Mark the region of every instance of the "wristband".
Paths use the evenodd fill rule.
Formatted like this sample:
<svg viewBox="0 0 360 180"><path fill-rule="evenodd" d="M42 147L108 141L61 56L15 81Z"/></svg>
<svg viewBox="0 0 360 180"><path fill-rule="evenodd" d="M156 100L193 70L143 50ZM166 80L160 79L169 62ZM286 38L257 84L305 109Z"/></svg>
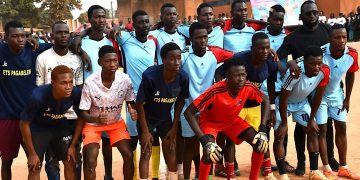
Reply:
<svg viewBox="0 0 360 180"><path fill-rule="evenodd" d="M199 138L199 140L203 147L209 142L211 142L215 139L213 135L209 134L207 134Z"/></svg>
<svg viewBox="0 0 360 180"><path fill-rule="evenodd" d="M270 110L276 110L276 105L274 104L270 104Z"/></svg>

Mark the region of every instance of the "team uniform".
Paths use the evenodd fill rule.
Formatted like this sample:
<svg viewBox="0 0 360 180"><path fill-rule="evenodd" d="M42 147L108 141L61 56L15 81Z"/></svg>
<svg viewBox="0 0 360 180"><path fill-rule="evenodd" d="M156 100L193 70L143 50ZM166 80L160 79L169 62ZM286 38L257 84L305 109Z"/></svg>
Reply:
<svg viewBox="0 0 360 180"><path fill-rule="evenodd" d="M330 117L337 121L347 122L346 121L347 112L342 110L344 98L344 92L340 85L342 78L347 72L352 73L356 72L359 68L358 63L358 54L356 50L350 47L346 47L344 51L344 55L339 59L335 59L331 57L330 44L325 44L326 50L323 59L323 63L328 65L331 71L329 83L325 90L322 100L321 104L316 114L316 119L319 121L325 121Z"/></svg>
<svg viewBox="0 0 360 180"><path fill-rule="evenodd" d="M208 45L211 46L217 46L223 48L224 33L223 32L220 26L215 26L217 27L213 27L212 31L208 34ZM180 26L178 29L178 31L185 35L188 39L190 37L189 28L189 26Z"/></svg>
<svg viewBox="0 0 360 180"><path fill-rule="evenodd" d="M0 123L0 155L2 159L9 160L17 157L19 151L21 139L21 135L19 127L20 113L22 112L26 102L29 98L32 92L35 87L36 77L35 63L36 59L39 54L52 46L51 44L40 44L38 50L33 51L31 45L26 45L19 55L12 54L7 44L0 43L0 48Z"/></svg>
<svg viewBox="0 0 360 180"><path fill-rule="evenodd" d="M252 37L255 33L255 30L251 27L246 24L244 25L246 26L242 29L241 30L234 28L233 27L225 32L224 33L224 49L235 52L240 52L250 50L252 43Z"/></svg>
<svg viewBox="0 0 360 180"><path fill-rule="evenodd" d="M164 65L163 65L149 67L143 74L143 77L138 92L136 101L139 103L144 103L145 118L150 132L152 133L154 137L159 137L164 138L173 125L171 112L173 104L175 103L178 98L185 99L189 97L189 79L186 73L182 70L177 74L175 80L167 85L164 81L163 73L164 69ZM140 125L138 123L138 132L141 133Z"/></svg>
<svg viewBox="0 0 360 180"><path fill-rule="evenodd" d="M185 48L187 39L186 39L185 35L179 32L180 31L175 31L174 33L170 34L163 29L165 28L163 28L152 31L150 31L149 34L155 37L157 40L158 45L157 50L157 56L156 54L158 65L159 65L163 64L162 59L160 53L161 49L166 43L173 42L177 44L180 48L181 50Z"/></svg>
<svg viewBox="0 0 360 180"><path fill-rule="evenodd" d="M213 83L213 79L218 62L219 63L230 58L234 55L233 53L222 49L223 48L209 46L205 54L201 57L195 55L193 50L191 46L190 46L184 50L182 54L182 69L188 74L189 78L189 91L190 95L188 99L185 100L185 104L183 110L184 111L193 101L210 87ZM184 116L183 111L180 117L182 129L182 137L192 137L196 134L192 130L190 126Z"/></svg>
<svg viewBox="0 0 360 180"><path fill-rule="evenodd" d="M69 121L64 114L73 106L76 114L79 114L79 106L81 95L81 91L75 87L72 91L71 96L60 101L55 100L52 93L52 85L48 84L39 87L34 90L23 111L21 114L21 121L31 121L30 127L32 143L41 163L42 163L45 154L48 150L52 151L58 160L67 160L67 150L71 143L75 125L75 121Z"/></svg>
<svg viewBox="0 0 360 180"><path fill-rule="evenodd" d="M311 110L311 106L308 100L308 96L318 87L327 86L329 82L330 70L327 65L323 65L318 75L313 77L308 77L305 72L304 62L300 62L299 65L301 72L299 79L294 79L292 75L290 74L290 70L288 70L284 77L284 79L282 87L284 90L291 91L291 93L288 98L287 112L289 116L291 113L294 121L295 121L303 126L307 127L307 124L310 117ZM279 97L276 97L276 122L274 128L275 130L279 127L281 120L279 108ZM321 125L327 123L327 119L324 120L316 119L317 124Z"/></svg>
<svg viewBox="0 0 360 180"><path fill-rule="evenodd" d="M156 55L157 41L154 37L149 35L147 41L143 43L137 40L134 32L129 32L121 31L121 37L117 35L117 41L121 47L123 54L123 58L124 72L128 74L131 80L134 90L136 96L141 82L142 77L142 73L149 67L154 65ZM132 120L130 115L127 110L126 123L128 127L129 132L131 136L138 136L137 128L136 126L136 122Z"/></svg>
<svg viewBox="0 0 360 180"><path fill-rule="evenodd" d="M86 79L82 92L80 105L79 109L87 111L89 110L91 116L95 117L99 116L101 111L105 111L112 120L106 124L88 123L85 124L83 130L83 142L84 146L91 143L99 143L101 136L101 132L107 132L110 140L111 145L121 140L126 139L130 139L130 137L125 123L121 116L122 105L124 101L134 101L135 97L131 81L128 75L127 75L118 71L115 74L115 79L112 84L110 88L105 87L102 83L101 72L98 72L91 75Z"/></svg>

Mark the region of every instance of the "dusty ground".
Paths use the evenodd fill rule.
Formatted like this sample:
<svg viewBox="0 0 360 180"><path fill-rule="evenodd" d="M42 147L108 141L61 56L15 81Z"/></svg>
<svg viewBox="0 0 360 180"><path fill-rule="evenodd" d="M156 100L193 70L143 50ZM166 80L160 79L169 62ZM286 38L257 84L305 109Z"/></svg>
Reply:
<svg viewBox="0 0 360 180"><path fill-rule="evenodd" d="M355 149L360 148L360 141L356 140L359 135L360 123L359 119L360 115L360 72L356 72L356 80L353 91L352 96L350 110L347 123L348 123L347 129L348 141L348 163L349 167L356 171L360 173L360 167L358 166L360 163L360 151ZM238 179L247 179L249 174L250 164L251 150L250 145L243 144L237 147L237 157L239 164L241 173L241 177L236 178ZM26 179L27 175L27 169L26 164L27 160L25 154L21 148L20 153L18 158L14 160L13 169L13 180L21 180ZM120 154L114 147L113 152L113 177L116 179L122 179L122 159ZM293 138L289 138L288 153L287 158L292 165L296 165L296 156ZM97 179L103 179L104 174L103 163L101 154L98 159L98 165L96 170L97 174ZM160 179L165 179L165 175L166 167L162 159L160 174L161 173ZM307 178L309 165L307 161L307 173L304 177L299 177L291 175L291 179L303 179ZM348 45L356 48L360 53L360 43L353 43ZM293 132L294 127L294 123L289 123L289 133ZM44 170L42 168L41 179L46 179L46 175ZM319 161L319 167L321 170L322 166L321 161ZM273 165L275 164L274 159L272 154ZM276 177L278 175L276 171L275 173ZM221 178L212 178L215 179L223 179ZM62 179L64 177L62 174Z"/></svg>

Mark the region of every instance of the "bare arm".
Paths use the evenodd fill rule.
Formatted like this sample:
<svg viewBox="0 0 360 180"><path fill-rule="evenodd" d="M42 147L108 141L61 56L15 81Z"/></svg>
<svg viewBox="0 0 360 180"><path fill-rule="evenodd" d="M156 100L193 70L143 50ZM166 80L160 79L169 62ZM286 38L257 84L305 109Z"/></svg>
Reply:
<svg viewBox="0 0 360 180"><path fill-rule="evenodd" d="M198 138L200 138L204 136L204 134L201 130L198 123L196 115L195 115L198 111L198 110L193 103L185 110L184 115L192 129Z"/></svg>
<svg viewBox="0 0 360 180"><path fill-rule="evenodd" d="M346 75L345 82L346 90L346 94L342 109L344 110L345 108L348 112L349 111L349 107L350 99L352 91L355 78L355 73L351 72L348 72Z"/></svg>

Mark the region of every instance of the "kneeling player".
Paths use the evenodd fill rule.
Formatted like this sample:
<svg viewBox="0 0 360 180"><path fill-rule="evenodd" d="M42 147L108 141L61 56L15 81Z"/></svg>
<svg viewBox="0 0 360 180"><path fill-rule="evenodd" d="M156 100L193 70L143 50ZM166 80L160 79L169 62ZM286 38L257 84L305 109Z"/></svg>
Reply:
<svg viewBox="0 0 360 180"><path fill-rule="evenodd" d="M80 90L73 86L73 74L71 69L65 66L61 65L54 68L51 74L51 84L41 86L35 89L34 90L31 97L27 103L24 110L21 114L20 129L25 142L28 154L28 171L29 169L28 179L40 179L40 172L44 156L47 150L54 152L56 158L63 161L64 167L64 171L65 179L76 180L75 162L76 163L75 147L81 133L82 123L78 118L75 133L74 131L72 121L68 121L64 114L72 107L77 114L79 113L79 106L81 94Z"/></svg>
<svg viewBox="0 0 360 180"><path fill-rule="evenodd" d="M86 80L83 88L80 105L81 115L85 120L86 122L83 129L84 174L84 179L96 179L96 175L95 171L97 164L97 158L99 151L99 140L100 142L102 132L107 132L111 145L117 147L121 154L124 161L123 168L124 180L132 180L134 172L133 154L130 145L130 137L125 123L121 116L121 111L123 102L126 101L129 108L130 115L133 120L137 120L137 112L131 107L135 107L135 97L130 78L125 74L118 71L118 61L115 49L111 46L106 45L99 49L99 58L98 62L102 69L101 72L95 73L89 76Z"/></svg>
<svg viewBox="0 0 360 180"><path fill-rule="evenodd" d="M149 161L151 154L152 143L154 138L161 138L164 157L166 163L169 171L170 180L177 179L177 168L176 153L175 149L176 145L176 139L180 114L184 105L185 99L189 97L189 80L187 75L184 71L180 69L181 63L181 51L178 45L174 43L166 43L161 50L161 56L163 61L163 65L149 67L143 74L137 97L137 105L139 112L139 118L141 130L137 131L140 133L141 150L140 165L140 179L148 179ZM175 103L175 108L174 122L171 118L171 110L174 103Z"/></svg>
<svg viewBox="0 0 360 180"><path fill-rule="evenodd" d="M309 179L327 179L322 173L318 171L318 163L319 149L321 153L322 158L327 160L326 151L326 146L319 148L319 144L326 144L326 129L327 123L326 119L323 121L315 120L315 114L319 107L326 86L329 80L330 70L328 66L322 64L322 51L320 47L310 46L305 50L304 61L298 64L301 70L300 76L296 79L291 76L289 71L285 74L277 108L277 121L274 127L275 131L274 152L281 179L289 179L286 173L284 158L285 152L283 144L284 139L287 132L287 121L288 113L292 114L294 120L299 123L307 134L307 147L309 152L310 166L311 173L310 171ZM308 96L315 90L314 98L311 105L308 101ZM328 178L335 179L334 175L330 172L326 173Z"/></svg>
<svg viewBox="0 0 360 180"><path fill-rule="evenodd" d="M225 63L226 80L221 81L210 87L206 92L201 95L186 109L185 114L186 118L196 135L199 139L203 147L203 156L200 165L200 171L199 180L206 180L211 168L211 162L216 163L221 156L220 152L221 150L214 141L219 132L222 132L238 145L243 141L245 141L252 145L254 151L261 153L266 153L268 146L267 134L263 132L257 132L246 122L238 116L241 110L244 105L245 101L250 100L260 103L263 101L263 95L259 89L246 80L246 74L245 66L240 62L238 62L231 60ZM262 107L262 114L266 115L269 106L268 101L264 101L268 104ZM200 111L200 122L199 124L195 115ZM230 159L234 157L229 157Z"/></svg>

